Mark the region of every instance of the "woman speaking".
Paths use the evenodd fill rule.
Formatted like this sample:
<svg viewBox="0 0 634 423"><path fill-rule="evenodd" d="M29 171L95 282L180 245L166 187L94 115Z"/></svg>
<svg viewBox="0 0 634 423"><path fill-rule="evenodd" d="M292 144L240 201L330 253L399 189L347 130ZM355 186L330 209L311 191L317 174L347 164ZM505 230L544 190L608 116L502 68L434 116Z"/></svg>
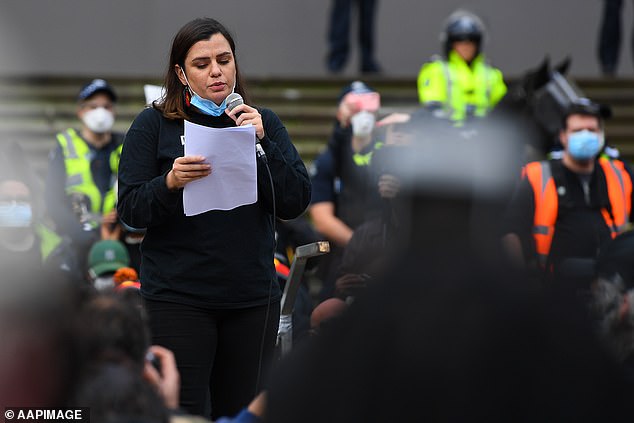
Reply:
<svg viewBox="0 0 634 423"><path fill-rule="evenodd" d="M186 23L174 37L164 83L165 95L137 116L126 135L119 168L119 191L118 212L122 221L133 227L148 228L142 245L141 290L149 313L153 342L174 351L181 378L181 407L190 413L215 418L235 414L251 400L259 389L260 378L273 355L279 316L280 289L275 279L274 260L274 220L296 218L309 204L311 187L306 169L279 118L270 110L251 106L236 58L234 40L228 31L214 19L202 18ZM193 216L184 216L183 189L188 183L204 178L214 178L214 163L209 163L203 156L185 155L182 140L185 120L217 129L252 124L265 157L257 160L257 202L229 210L214 210ZM234 92L242 96L244 102L228 111L226 97Z"/></svg>

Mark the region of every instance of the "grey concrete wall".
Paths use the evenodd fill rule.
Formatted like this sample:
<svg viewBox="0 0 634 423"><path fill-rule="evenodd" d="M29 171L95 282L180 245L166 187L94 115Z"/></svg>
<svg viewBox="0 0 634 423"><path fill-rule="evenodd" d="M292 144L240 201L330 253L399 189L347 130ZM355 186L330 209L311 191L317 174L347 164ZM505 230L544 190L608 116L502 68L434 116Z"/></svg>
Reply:
<svg viewBox="0 0 634 423"><path fill-rule="evenodd" d="M0 0L0 75L67 75L140 76L157 77L163 74L170 42L177 29L193 17L208 16L217 18L234 33L243 71L248 76L325 76L326 30L330 2L326 0L211 1L203 0ZM595 76L599 74L595 51L601 4L601 0L435 0L380 0L376 26L377 57L387 75L414 78L422 63L439 49L438 33L445 17L457 7L466 7L481 15L490 30L486 48L490 61L509 75L517 75L534 66L547 54L556 62L569 54L573 60L571 71L572 76ZM619 75L628 77L634 73L627 43L622 48ZM631 2L625 2L624 41L629 41L633 14ZM356 49L344 75L356 73Z"/></svg>

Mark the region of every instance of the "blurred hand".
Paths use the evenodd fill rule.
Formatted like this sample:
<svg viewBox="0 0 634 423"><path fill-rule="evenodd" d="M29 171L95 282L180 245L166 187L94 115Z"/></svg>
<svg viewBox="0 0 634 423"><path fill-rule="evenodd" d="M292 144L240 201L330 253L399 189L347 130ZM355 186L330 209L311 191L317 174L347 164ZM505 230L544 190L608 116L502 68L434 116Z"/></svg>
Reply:
<svg viewBox="0 0 634 423"><path fill-rule="evenodd" d="M401 187L401 183L399 179L395 176L390 174L385 174L380 176L378 184L378 189L379 193L382 198L387 198L391 199L397 196L399 192Z"/></svg>
<svg viewBox="0 0 634 423"><path fill-rule="evenodd" d="M348 127L350 124L350 120L352 116L360 111L360 109L357 105L353 103L349 103L345 101L341 101L338 107L337 114L337 119L341 127L344 128Z"/></svg>
<svg viewBox="0 0 634 423"><path fill-rule="evenodd" d="M338 278L335 283L335 296L339 298L345 298L349 296L355 296L358 292L367 287L366 283L370 276L363 274L356 274L348 273Z"/></svg>
<svg viewBox="0 0 634 423"><path fill-rule="evenodd" d="M100 231L101 239L104 240L119 240L122 232L122 227L118 223L117 213L115 209L102 216Z"/></svg>
<svg viewBox="0 0 634 423"><path fill-rule="evenodd" d="M166 178L166 182L167 186L170 190L174 190L182 188L188 183L208 176L211 172L211 165L204 162L205 157L196 155L197 156L185 156L176 158L171 169Z"/></svg>
<svg viewBox="0 0 634 423"><path fill-rule="evenodd" d="M379 120L376 124L377 128L378 127L389 125L395 123L402 123L407 122L411 119L411 115L406 113L392 113Z"/></svg>
<svg viewBox="0 0 634 423"><path fill-rule="evenodd" d="M117 218L117 214L116 210L113 209L113 210L109 212L104 214L102 217L102 223L113 224L118 222Z"/></svg>
<svg viewBox="0 0 634 423"><path fill-rule="evenodd" d="M143 374L144 378L156 388L163 401L167 408L172 409L178 408L179 404L180 376L178 372L174 355L171 351L163 347L157 345L153 345L148 349L158 360L160 364L158 371L151 362L146 361Z"/></svg>
<svg viewBox="0 0 634 423"><path fill-rule="evenodd" d="M254 415L260 418L264 418L266 411L266 391L262 391L254 398L248 406L248 410Z"/></svg>

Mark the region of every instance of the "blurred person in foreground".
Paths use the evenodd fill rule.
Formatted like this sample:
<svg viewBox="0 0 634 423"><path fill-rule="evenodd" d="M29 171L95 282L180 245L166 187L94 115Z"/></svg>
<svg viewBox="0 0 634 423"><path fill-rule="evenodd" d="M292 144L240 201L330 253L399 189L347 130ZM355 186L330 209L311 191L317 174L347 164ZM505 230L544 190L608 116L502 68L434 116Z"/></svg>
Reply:
<svg viewBox="0 0 634 423"><path fill-rule="evenodd" d="M82 303L74 318L74 341L77 346L76 367L80 375L68 405L79 407L90 407L91 421L106 423L116 421L140 421L148 423L205 423L209 421L200 416L188 414L179 408L179 396L180 378L173 353L165 348L151 344L146 312L138 297L117 290L96 292ZM251 404L241 414L254 416L257 411ZM242 421L228 419L224 421Z"/></svg>
<svg viewBox="0 0 634 423"><path fill-rule="evenodd" d="M81 124L80 129L70 128L56 135L57 146L50 152L45 196L47 207L59 233L67 237L72 241L82 263L85 263L86 252L94 242L104 235L110 238L118 238L120 231L115 208L116 200L116 184L119 161L124 135L113 130L117 97L113 87L103 79L94 79L82 87L77 97L77 109L76 114ZM109 229L102 235L102 228Z"/></svg>
<svg viewBox="0 0 634 423"><path fill-rule="evenodd" d="M570 296L546 295L526 283L524 274L504 265L497 235L498 216L512 187L522 152L512 136L514 127L483 128L475 138L454 137L431 139L396 157L402 173L402 192L411 200L411 217L406 252L388 262L386 276L372 283L334 323L288 355L277 370L277 376L267 393L267 420L278 423L291 422L481 421L498 422L616 421L629 416L632 385L615 362L600 348L582 309Z"/></svg>
<svg viewBox="0 0 634 423"><path fill-rule="evenodd" d="M592 277L577 265L584 259L594 260L605 244L627 229L631 221L633 191L631 170L624 162L606 157L601 153L604 146L604 122L605 110L594 102L582 98L571 105L565 114L560 132L560 141L564 149L562 158L528 163L523 169L522 178L510 200L502 225L503 243L510 259L520 267L530 271L539 278L546 281L557 279L559 288L566 286L574 292L586 295Z"/></svg>
<svg viewBox="0 0 634 423"><path fill-rule="evenodd" d="M78 376L76 364L76 351L74 347L72 324L82 293L82 286L68 281L57 272L44 271L39 267L23 263L19 266L8 266L3 262L0 275L0 372L0 402L5 407L60 407L66 405Z"/></svg>
<svg viewBox="0 0 634 423"><path fill-rule="evenodd" d="M74 332L77 354L77 363L80 379L74 393L77 406L91 407L91 412L96 413L125 412L127 406L135 407L138 403L134 396L125 397L131 392L124 389L130 384L143 384L155 390L162 400L161 409L164 414L178 412L179 376L173 354L168 349L150 344L150 335L146 310L135 296L128 296L116 291L95 292L80 305L75 317ZM112 378L102 372L111 365L120 369L120 377L116 376L116 370ZM119 389L114 386L107 387L102 385L98 391L92 391L101 385L96 381L101 379L101 384L107 383L120 384ZM160 411L147 408L143 412L156 415ZM98 418L106 418L103 414Z"/></svg>
<svg viewBox="0 0 634 423"><path fill-rule="evenodd" d="M267 416L271 422L296 422L477 421L500 422L618 421L629 417L633 385L620 366L600 345L582 311L564 297L551 298L521 289L519 285L527 283L521 275L483 266L463 255L440 267L418 256L406 256L390 269L388 277L368 286L366 293L308 342L290 353L277 370L277 378L268 391Z"/></svg>
<svg viewBox="0 0 634 423"><path fill-rule="evenodd" d="M420 70L417 80L419 102L439 116L450 120L457 124L461 124L470 117L483 117L502 99L507 90L501 71L487 64L483 51L485 36L485 27L480 18L474 14L465 10L459 9L450 15L441 34L443 52L442 56L434 56L432 61L425 63Z"/></svg>
<svg viewBox="0 0 634 423"><path fill-rule="evenodd" d="M265 382L266 371L273 354L279 318L281 294L274 267L275 239L274 223L276 218L291 219L301 215L310 200L311 184L304 165L280 119L271 110L252 106L239 68L234 38L220 22L210 18L199 18L186 23L177 33L173 40L164 82L165 96L137 116L127 134L120 165L118 211L123 222L134 227L148 228L142 245L141 292L149 313L153 343L164 346L174 352L181 377L180 405L190 413L215 418L234 414L247 405ZM198 155L184 155L183 137L185 120L203 126L218 128L252 125L254 132L253 164L257 173L257 201L228 210L213 210L192 216L185 216L183 205L183 191L188 184L205 178L214 178L214 167L223 165L229 157L206 158ZM241 95L244 102L231 110L227 109L227 97L234 92ZM255 157L258 146L266 156ZM232 189L231 181L226 181L228 190Z"/></svg>

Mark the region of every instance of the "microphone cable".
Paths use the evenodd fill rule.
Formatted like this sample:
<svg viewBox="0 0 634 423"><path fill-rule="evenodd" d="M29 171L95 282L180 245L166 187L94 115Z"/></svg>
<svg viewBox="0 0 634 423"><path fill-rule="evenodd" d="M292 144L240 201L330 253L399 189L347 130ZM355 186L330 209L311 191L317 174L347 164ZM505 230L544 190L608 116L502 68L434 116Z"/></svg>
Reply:
<svg viewBox="0 0 634 423"><path fill-rule="evenodd" d="M272 295L273 278L269 279L269 287L267 303L263 328L258 358L258 364L255 388L254 396L258 395L258 388L260 384L263 358L266 335L266 331L268 327L268 320L270 316L270 311ZM271 188L272 200L272 220L271 224L273 232L274 246L274 254L277 248L276 221L275 188L274 188L272 175L268 163L266 155L260 143L256 137L256 159L261 159L266 168ZM231 111L236 107L244 103L242 96L235 92L228 95L226 99L227 108ZM276 279L276 275L272 276Z"/></svg>
<svg viewBox="0 0 634 423"><path fill-rule="evenodd" d="M272 294L273 279L277 277L275 273L269 281L269 286L267 304L259 352L257 374L254 395L255 397L258 393L258 389L260 384L266 335L270 313ZM272 197L272 227L274 243L274 255L277 248L276 221L276 209L275 192L272 175L268 163L266 156L258 140L256 144L256 154L257 158L261 159L266 168L270 184Z"/></svg>

